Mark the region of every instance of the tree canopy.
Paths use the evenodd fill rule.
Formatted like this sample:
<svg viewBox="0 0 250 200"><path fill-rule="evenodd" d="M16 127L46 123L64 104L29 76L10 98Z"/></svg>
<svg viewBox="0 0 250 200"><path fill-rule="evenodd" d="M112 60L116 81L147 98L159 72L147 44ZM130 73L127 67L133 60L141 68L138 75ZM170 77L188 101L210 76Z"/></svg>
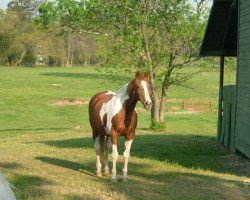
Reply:
<svg viewBox="0 0 250 200"><path fill-rule="evenodd" d="M151 70L151 83L154 89L153 95L154 103L154 107L152 111L152 121L163 123L164 119L166 101L168 89L171 84L186 86L185 81L190 78L191 74L197 73L197 71L186 74L178 73L181 68L196 64L199 47L206 22L205 18L207 11L204 6L207 1L194 1L196 6L192 5L185 0L144 0L136 1L132 0L120 1L104 0L79 1L71 0L67 1L63 0L58 0L43 4L40 8L40 19L43 25L47 27L52 24L59 23L61 27L66 28L81 33L87 33L98 38L102 43L102 57L101 61L104 66L114 71L123 69L128 70L140 69L141 70Z"/></svg>
<svg viewBox="0 0 250 200"><path fill-rule="evenodd" d="M208 10L206 6L208 0L194 0L192 4L185 0L127 0L123 1L103 0L54 0L50 1L32 0L12 0L8 5L8 9L0 14L0 47L0 62L10 65L58 65L71 66L75 64L82 65L97 64L114 73L121 70L130 71L140 70L142 71L151 70L151 84L153 88L153 97L154 105L152 111L152 124L164 122L166 100L169 86L176 85L188 87L186 80L200 71L199 65L201 61L197 62L199 47L205 27ZM192 66L190 73L182 73L181 68Z"/></svg>

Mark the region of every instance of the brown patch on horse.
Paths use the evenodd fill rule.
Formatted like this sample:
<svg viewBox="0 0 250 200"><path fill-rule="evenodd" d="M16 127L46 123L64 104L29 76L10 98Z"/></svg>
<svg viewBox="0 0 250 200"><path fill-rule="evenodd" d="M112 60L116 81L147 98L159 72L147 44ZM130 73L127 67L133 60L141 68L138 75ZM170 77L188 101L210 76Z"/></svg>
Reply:
<svg viewBox="0 0 250 200"><path fill-rule="evenodd" d="M114 95L108 93L106 90L105 92L101 92L92 97L92 98L89 103L89 118L90 122L93 132L93 139L94 139L99 135L105 135L105 128L104 124L106 124L107 120L107 116L108 115L104 116L103 121L101 120L99 112L100 111L103 104L104 103L108 102L112 97Z"/></svg>

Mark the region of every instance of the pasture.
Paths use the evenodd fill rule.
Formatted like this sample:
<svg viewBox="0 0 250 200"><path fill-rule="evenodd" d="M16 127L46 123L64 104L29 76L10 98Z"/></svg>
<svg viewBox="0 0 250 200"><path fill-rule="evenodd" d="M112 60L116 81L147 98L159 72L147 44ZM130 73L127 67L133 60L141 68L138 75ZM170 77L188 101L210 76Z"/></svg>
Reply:
<svg viewBox="0 0 250 200"><path fill-rule="evenodd" d="M5 176L17 189L15 193L18 199L29 200L42 200L49 199L53 200L108 199L250 199L250 161L239 155L234 155L216 143L218 78L219 74L217 70L203 73L194 77L190 84L195 86L195 90L183 88L172 87L169 92L168 112L166 116L166 131L156 132L149 129L150 115L138 102L138 115L139 119L137 133L131 149L131 157L129 163L129 180L126 184L122 182L122 170L124 139L120 138L118 148L119 155L117 168L118 182L113 184L108 176L99 178L95 176L95 155L88 117L88 103L69 105L53 105L53 103L67 99L87 99L99 91L106 90L116 91L125 83L133 78L133 74L124 74L117 76L98 72L93 68L12 68L0 67L0 158L0 170ZM183 99L209 99L212 103L212 109L210 113L188 114L178 109ZM226 83L233 83L235 78L230 72L226 77Z"/></svg>

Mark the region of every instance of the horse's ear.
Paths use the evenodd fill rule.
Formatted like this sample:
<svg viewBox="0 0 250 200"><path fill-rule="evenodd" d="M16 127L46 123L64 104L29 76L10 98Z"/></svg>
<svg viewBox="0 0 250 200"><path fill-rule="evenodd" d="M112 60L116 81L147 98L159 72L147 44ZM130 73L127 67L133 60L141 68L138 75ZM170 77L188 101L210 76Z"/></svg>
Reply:
<svg viewBox="0 0 250 200"><path fill-rule="evenodd" d="M138 70L135 74L135 78L137 78L141 75L140 74Z"/></svg>
<svg viewBox="0 0 250 200"><path fill-rule="evenodd" d="M150 71L148 71L144 74L144 78L148 79L150 75Z"/></svg>

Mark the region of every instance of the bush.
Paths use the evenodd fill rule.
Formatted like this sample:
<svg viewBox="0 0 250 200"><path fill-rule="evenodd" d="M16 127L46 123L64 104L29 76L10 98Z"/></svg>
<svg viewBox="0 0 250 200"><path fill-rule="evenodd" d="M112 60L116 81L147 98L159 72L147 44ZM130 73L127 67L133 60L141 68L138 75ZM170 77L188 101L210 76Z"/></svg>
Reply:
<svg viewBox="0 0 250 200"><path fill-rule="evenodd" d="M161 131L165 130L165 123L155 122L157 121L152 120L150 128L153 130L157 131Z"/></svg>
<svg viewBox="0 0 250 200"><path fill-rule="evenodd" d="M34 51L30 50L28 50L26 54L21 63L22 65L27 66L35 66L37 59L36 55L35 55Z"/></svg>

